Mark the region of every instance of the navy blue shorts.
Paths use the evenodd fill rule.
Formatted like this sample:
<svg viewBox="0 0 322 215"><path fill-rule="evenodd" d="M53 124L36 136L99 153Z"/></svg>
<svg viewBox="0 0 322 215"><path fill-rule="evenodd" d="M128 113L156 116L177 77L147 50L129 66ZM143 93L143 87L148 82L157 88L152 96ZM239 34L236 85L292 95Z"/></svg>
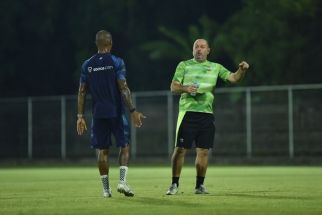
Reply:
<svg viewBox="0 0 322 215"><path fill-rule="evenodd" d="M209 149L213 147L214 141L215 129L214 118L213 114L206 113L192 112L186 112L179 128L177 136L177 142L176 147L182 147L186 149L190 149L194 143L197 148Z"/></svg>
<svg viewBox="0 0 322 215"><path fill-rule="evenodd" d="M130 137L130 130L128 121L124 113L121 117L104 119L98 118L94 118L93 117L91 131L92 129L91 136L91 144L92 148L99 149L108 149L112 144L112 134L114 137L116 142L116 146L119 147L125 147L128 143L129 145Z"/></svg>

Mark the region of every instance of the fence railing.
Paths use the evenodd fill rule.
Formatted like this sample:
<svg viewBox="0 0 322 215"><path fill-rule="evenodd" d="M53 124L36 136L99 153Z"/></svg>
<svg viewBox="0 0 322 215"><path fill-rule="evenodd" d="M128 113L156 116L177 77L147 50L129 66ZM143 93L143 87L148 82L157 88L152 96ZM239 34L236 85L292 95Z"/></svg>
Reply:
<svg viewBox="0 0 322 215"><path fill-rule="evenodd" d="M218 88L215 92L215 116L216 132L213 154L219 156L235 156L248 158L266 156L278 156L287 157L291 159L298 156L322 156L322 84L270 86ZM94 153L89 148L89 138L90 130L83 138L76 135L76 96L56 96L54 97L37 97L0 99L0 115L1 119L0 126L0 143L1 149L0 158L59 158L63 159L70 158L83 158L92 157ZM138 129L131 128L131 149L132 159L150 157L168 157L173 151L174 143L176 118L178 113L178 96L174 96L168 91L152 91L148 92L134 92L132 96L135 104L147 117L142 128ZM86 118L90 129L91 115L90 102L86 102Z"/></svg>

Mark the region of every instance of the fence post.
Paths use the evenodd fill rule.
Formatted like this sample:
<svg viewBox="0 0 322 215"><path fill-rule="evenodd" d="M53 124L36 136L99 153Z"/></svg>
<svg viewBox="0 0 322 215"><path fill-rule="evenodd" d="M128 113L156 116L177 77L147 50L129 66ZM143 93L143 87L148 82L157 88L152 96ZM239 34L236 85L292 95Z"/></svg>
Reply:
<svg viewBox="0 0 322 215"><path fill-rule="evenodd" d="M250 88L247 88L246 91L246 144L247 158L251 158L252 156L252 133L251 116L251 92Z"/></svg>
<svg viewBox="0 0 322 215"><path fill-rule="evenodd" d="M289 137L289 157L291 160L294 156L294 139L293 122L293 93L292 86L289 86L288 89L288 119Z"/></svg>
<svg viewBox="0 0 322 215"><path fill-rule="evenodd" d="M131 125L131 158L135 160L136 159L137 149L136 133L136 129L134 125L132 124L134 123L129 122ZM136 107L136 93L132 93L132 99L134 107Z"/></svg>
<svg viewBox="0 0 322 215"><path fill-rule="evenodd" d="M66 98L67 97L63 96L61 98L61 157L63 160L66 159Z"/></svg>
<svg viewBox="0 0 322 215"><path fill-rule="evenodd" d="M168 155L171 155L173 148L173 144L172 144L174 140L173 133L174 126L173 125L173 97L171 92L168 92L167 99L167 103L168 115L167 113L168 119L167 118L168 127Z"/></svg>
<svg viewBox="0 0 322 215"><path fill-rule="evenodd" d="M27 100L28 118L28 158L31 159L32 159L33 155L33 141L32 132L33 134L32 125L32 98L30 97L29 96Z"/></svg>

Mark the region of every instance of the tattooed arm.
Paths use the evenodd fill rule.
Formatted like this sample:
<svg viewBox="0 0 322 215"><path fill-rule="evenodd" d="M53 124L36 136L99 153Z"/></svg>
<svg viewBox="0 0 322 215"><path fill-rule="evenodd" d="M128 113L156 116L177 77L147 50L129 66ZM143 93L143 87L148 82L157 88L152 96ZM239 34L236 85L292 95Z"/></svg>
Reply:
<svg viewBox="0 0 322 215"><path fill-rule="evenodd" d="M128 87L126 80L118 80L118 85L122 95L124 101L130 112L133 112L134 108L135 109L132 99L130 89Z"/></svg>
<svg viewBox="0 0 322 215"><path fill-rule="evenodd" d="M118 85L122 96L125 103L129 110L131 114L131 119L133 123L136 127L141 127L142 123L142 122L141 118L145 118L145 116L141 113L136 111L136 109L134 106L132 99L130 90L127 84L126 80L118 80Z"/></svg>
<svg viewBox="0 0 322 215"><path fill-rule="evenodd" d="M87 130L86 122L84 116L85 105L86 93L86 84L84 83L80 83L78 95L78 106L77 123L77 132L80 136L81 135Z"/></svg>

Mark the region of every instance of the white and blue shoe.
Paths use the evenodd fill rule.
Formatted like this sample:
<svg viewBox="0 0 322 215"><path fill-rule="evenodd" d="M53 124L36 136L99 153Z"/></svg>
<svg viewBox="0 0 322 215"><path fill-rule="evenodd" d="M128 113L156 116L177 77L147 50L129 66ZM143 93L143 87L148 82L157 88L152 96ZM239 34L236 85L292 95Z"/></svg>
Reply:
<svg viewBox="0 0 322 215"><path fill-rule="evenodd" d="M209 193L203 184L202 184L196 189L195 190L195 194L209 194Z"/></svg>
<svg viewBox="0 0 322 215"><path fill-rule="evenodd" d="M133 197L134 195L134 193L129 186L128 184L127 186L127 183L122 182L120 183L119 183L117 187L117 191L124 194L125 196L129 197Z"/></svg>
<svg viewBox="0 0 322 215"><path fill-rule="evenodd" d="M178 191L178 187L176 183L173 183L170 187L168 191L167 190L166 195L175 195Z"/></svg>
<svg viewBox="0 0 322 215"><path fill-rule="evenodd" d="M104 198L108 198L112 197L112 191L110 187L109 189L105 190L107 189L103 189L103 196Z"/></svg>

